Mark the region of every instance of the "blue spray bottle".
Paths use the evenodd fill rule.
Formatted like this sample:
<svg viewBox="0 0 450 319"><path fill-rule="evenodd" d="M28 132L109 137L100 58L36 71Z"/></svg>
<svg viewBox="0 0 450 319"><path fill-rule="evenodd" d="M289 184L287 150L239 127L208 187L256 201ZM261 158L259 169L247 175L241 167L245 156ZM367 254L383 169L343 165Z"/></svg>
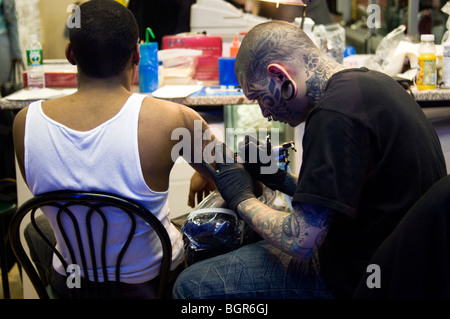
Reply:
<svg viewBox="0 0 450 319"><path fill-rule="evenodd" d="M140 51L141 57L139 65L139 88L141 93L151 93L158 89L158 42L149 42L151 36L154 40L155 38L151 28L146 28L146 42L140 44Z"/></svg>

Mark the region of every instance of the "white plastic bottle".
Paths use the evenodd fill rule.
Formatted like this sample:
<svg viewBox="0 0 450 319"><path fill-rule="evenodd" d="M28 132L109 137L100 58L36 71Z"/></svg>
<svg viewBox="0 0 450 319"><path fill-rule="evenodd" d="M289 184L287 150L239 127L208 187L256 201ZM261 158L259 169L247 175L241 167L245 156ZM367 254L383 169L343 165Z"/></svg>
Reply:
<svg viewBox="0 0 450 319"><path fill-rule="evenodd" d="M441 44L443 48L443 52L442 77L443 87L450 88L450 1L447 2L440 10L449 16L446 23L446 27L447 31L444 33Z"/></svg>
<svg viewBox="0 0 450 319"><path fill-rule="evenodd" d="M30 35L28 49L26 50L28 67L27 70L27 80L29 89L41 88L45 88L45 75L43 67L43 63L42 46L38 40L37 35L33 34L34 35Z"/></svg>
<svg viewBox="0 0 450 319"><path fill-rule="evenodd" d="M442 74L442 78L443 86L447 88L450 88L450 38L449 33L450 31L446 31L446 32L443 37L442 43L443 51L443 57Z"/></svg>

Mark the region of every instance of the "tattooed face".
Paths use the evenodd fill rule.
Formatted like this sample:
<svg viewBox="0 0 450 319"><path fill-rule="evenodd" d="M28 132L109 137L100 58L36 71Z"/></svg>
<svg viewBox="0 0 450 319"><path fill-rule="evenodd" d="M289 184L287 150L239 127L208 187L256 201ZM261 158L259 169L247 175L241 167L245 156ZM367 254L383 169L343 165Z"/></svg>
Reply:
<svg viewBox="0 0 450 319"><path fill-rule="evenodd" d="M266 117L270 116L274 119L295 126L305 121L307 116L314 106L322 98L328 78L339 69L338 64L325 56L304 33L298 27L288 23L276 21L259 24L248 33L242 42L236 60L235 69L236 75L243 90L248 99L257 101L261 108L262 114ZM284 100L281 93L281 84L290 78L297 86L297 95L289 101ZM277 74L267 71L271 64L281 66L284 71Z"/></svg>
<svg viewBox="0 0 450 319"><path fill-rule="evenodd" d="M305 121L306 117L312 108L312 106L309 102L309 98L306 96L298 93L296 98L290 101L284 100L281 95L281 85L273 78L269 78L265 85L258 83L253 83L249 81L242 81L244 93L249 100L254 100L259 104L262 113L265 118L271 116L274 120L288 124L294 127Z"/></svg>

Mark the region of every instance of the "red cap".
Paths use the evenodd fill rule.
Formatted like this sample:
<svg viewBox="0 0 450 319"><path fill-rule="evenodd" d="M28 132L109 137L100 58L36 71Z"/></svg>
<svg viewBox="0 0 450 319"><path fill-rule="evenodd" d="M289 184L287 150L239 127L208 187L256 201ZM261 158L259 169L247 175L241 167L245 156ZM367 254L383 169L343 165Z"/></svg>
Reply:
<svg viewBox="0 0 450 319"><path fill-rule="evenodd" d="M232 57L236 57L240 46L240 42L238 38L238 35L235 35L234 40L233 42L232 40L232 46L230 48L230 56Z"/></svg>

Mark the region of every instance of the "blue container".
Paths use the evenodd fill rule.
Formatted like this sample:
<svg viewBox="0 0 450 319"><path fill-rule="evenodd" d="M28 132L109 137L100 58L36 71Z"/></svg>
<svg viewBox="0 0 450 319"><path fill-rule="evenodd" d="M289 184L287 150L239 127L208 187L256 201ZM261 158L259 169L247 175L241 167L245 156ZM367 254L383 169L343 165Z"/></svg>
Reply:
<svg viewBox="0 0 450 319"><path fill-rule="evenodd" d="M350 56L354 55L356 54L355 49L353 46L346 46L344 51L343 54L344 58Z"/></svg>
<svg viewBox="0 0 450 319"><path fill-rule="evenodd" d="M239 84L236 78L235 73L234 66L235 68L235 60L237 60L233 57L228 58L226 57L220 57L219 60L219 84L221 85L232 86L238 86Z"/></svg>
<svg viewBox="0 0 450 319"><path fill-rule="evenodd" d="M139 88L141 93L151 93L158 89L159 85L158 84L158 46L157 42L150 42L148 43L140 44L140 49L141 59L139 65Z"/></svg>

